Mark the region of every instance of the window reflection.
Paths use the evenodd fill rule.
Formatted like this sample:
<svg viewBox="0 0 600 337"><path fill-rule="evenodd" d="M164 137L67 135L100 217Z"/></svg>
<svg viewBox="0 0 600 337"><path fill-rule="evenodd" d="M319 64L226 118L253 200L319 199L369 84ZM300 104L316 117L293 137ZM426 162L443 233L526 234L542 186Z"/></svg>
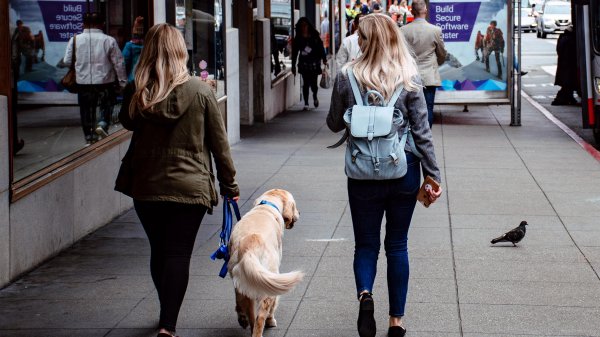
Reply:
<svg viewBox="0 0 600 337"><path fill-rule="evenodd" d="M274 79L291 70L291 50L292 28L292 4L290 0L271 0L271 76Z"/></svg>
<svg viewBox="0 0 600 337"><path fill-rule="evenodd" d="M11 111L13 118L13 180L19 180L74 153L120 129L117 118L121 100L118 79L121 86L127 82L127 75L134 66L133 60L127 68L122 53L125 44L132 41L132 29L143 36L144 26L143 20L134 28L134 18L147 16L147 5L146 1L124 0L111 0L101 1L79 0L60 1L52 0L9 0L9 25L11 33L11 66L12 88ZM77 35L75 53L76 59L75 66L77 82L85 86L83 95L68 92L60 82L69 69L73 53L68 51L73 35ZM103 56L97 44L100 40L109 42L114 46L109 55ZM95 12L100 21L84 28L84 18ZM131 50L130 56L135 57L137 52Z"/></svg>
<svg viewBox="0 0 600 337"><path fill-rule="evenodd" d="M326 2L322 2L319 8L320 14L320 23L317 28L319 31L327 54L333 54L332 48L335 48L336 52L339 48L341 44L341 29L339 5L339 1L334 1L333 21L334 23L331 28L330 17L331 15L329 7L329 1L324 1ZM331 32L333 32L333 40L331 37Z"/></svg>
<svg viewBox="0 0 600 337"><path fill-rule="evenodd" d="M224 42L224 34L225 26L223 21L224 15L221 0L210 1L202 0L175 0L175 13L174 24L181 31L184 36L190 56L188 66L192 74L200 77L211 85L215 91L217 98L225 96L225 65Z"/></svg>

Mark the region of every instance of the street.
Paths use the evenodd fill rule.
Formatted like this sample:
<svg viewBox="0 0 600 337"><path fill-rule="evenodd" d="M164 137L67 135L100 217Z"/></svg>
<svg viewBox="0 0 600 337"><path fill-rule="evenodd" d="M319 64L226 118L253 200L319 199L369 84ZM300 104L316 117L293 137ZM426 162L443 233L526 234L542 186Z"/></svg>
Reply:
<svg viewBox="0 0 600 337"><path fill-rule="evenodd" d="M591 129L582 129L582 123L581 108L578 106L552 106L551 103L560 87L554 85L554 80L557 61L556 47L557 41L559 35L548 35L547 39L536 38L535 32L522 34L523 47L522 52L522 69L529 73L522 77L522 90L547 109L556 117L570 128L578 135L597 149L600 149L600 145L595 143Z"/></svg>

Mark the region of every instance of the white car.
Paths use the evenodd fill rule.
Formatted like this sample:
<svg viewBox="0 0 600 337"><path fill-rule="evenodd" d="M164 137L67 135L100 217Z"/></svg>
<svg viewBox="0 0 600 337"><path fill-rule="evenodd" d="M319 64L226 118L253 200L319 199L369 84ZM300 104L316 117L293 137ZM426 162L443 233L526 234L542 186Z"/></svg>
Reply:
<svg viewBox="0 0 600 337"><path fill-rule="evenodd" d="M537 19L537 28L536 30L538 38L546 38L548 34L562 33L571 23L571 3L566 1L559 1L554 0L550 1L545 1L540 11L539 12L540 14Z"/></svg>
<svg viewBox="0 0 600 337"><path fill-rule="evenodd" d="M536 19L535 17L531 15L531 8L522 8L521 15L521 22L520 26L523 32L532 32L536 30L537 22L536 24ZM516 9L514 11L514 25L515 29L518 28L518 13Z"/></svg>

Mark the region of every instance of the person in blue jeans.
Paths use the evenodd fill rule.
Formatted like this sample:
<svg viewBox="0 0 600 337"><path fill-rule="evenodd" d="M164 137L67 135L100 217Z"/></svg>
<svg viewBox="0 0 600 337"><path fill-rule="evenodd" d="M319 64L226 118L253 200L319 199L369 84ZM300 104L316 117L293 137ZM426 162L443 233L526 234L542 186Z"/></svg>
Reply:
<svg viewBox="0 0 600 337"><path fill-rule="evenodd" d="M362 95L368 90L377 90L387 102L399 86L404 87L394 107L402 112L404 121L399 134L410 128L415 150L421 154L421 159L410 149L414 147L406 145L407 171L402 178L385 180L363 180L348 178L348 193L355 240L354 269L357 294L360 302L357 326L360 337L372 337L376 335L376 328L374 312L373 288L380 245L381 222L385 214L386 232L384 244L388 265L387 273L389 300L389 337L405 336L406 330L402 325L405 308L409 276L409 263L407 247L407 236L416 202L416 196L420 185L421 171L440 183L440 172L437 165L423 89L417 66L402 35L391 18L382 14L371 14L363 18L358 29L359 43L362 54L355 60L348 63L336 77L327 122L328 127L336 133L345 129L344 114L346 110L356 104L348 76L348 68L351 67ZM427 190L429 201L435 202L443 192L441 188L436 191Z"/></svg>

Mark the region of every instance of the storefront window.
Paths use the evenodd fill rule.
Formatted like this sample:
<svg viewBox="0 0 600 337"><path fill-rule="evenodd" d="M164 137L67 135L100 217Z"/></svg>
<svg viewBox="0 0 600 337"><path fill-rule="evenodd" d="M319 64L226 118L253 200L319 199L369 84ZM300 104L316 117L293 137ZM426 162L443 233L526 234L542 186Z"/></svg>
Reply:
<svg viewBox="0 0 600 337"><path fill-rule="evenodd" d="M226 95L225 88L225 54L224 37L225 31L224 16L222 0L215 0L211 1L203 0L175 0L175 6L174 17L166 19L175 25L181 31L184 36L190 57L189 58L188 66L192 74L200 77L212 85L218 99Z"/></svg>
<svg viewBox="0 0 600 337"><path fill-rule="evenodd" d="M292 24L293 20L292 13L292 4L290 0L271 0L271 59L271 73L272 79L275 79L287 72L291 71L291 58Z"/></svg>
<svg viewBox="0 0 600 337"><path fill-rule="evenodd" d="M144 30L148 27L142 18L148 14L148 5L147 1L124 0L87 1L83 0L60 1L56 0L9 0L9 26L11 34L11 82L12 90L11 109L13 124L13 176L15 181L30 175L103 139L121 128L117 117L122 99L120 87L127 83L127 76L132 67L126 65L122 52L125 44L133 38L132 29L140 35L140 51ZM78 83L86 85L76 94L67 91L61 81L69 69L73 53L67 50L73 35L76 35L75 62L75 77ZM101 40L113 47L110 55L104 55L99 48L93 48ZM138 20L137 27L133 27L134 17L143 17Z"/></svg>

